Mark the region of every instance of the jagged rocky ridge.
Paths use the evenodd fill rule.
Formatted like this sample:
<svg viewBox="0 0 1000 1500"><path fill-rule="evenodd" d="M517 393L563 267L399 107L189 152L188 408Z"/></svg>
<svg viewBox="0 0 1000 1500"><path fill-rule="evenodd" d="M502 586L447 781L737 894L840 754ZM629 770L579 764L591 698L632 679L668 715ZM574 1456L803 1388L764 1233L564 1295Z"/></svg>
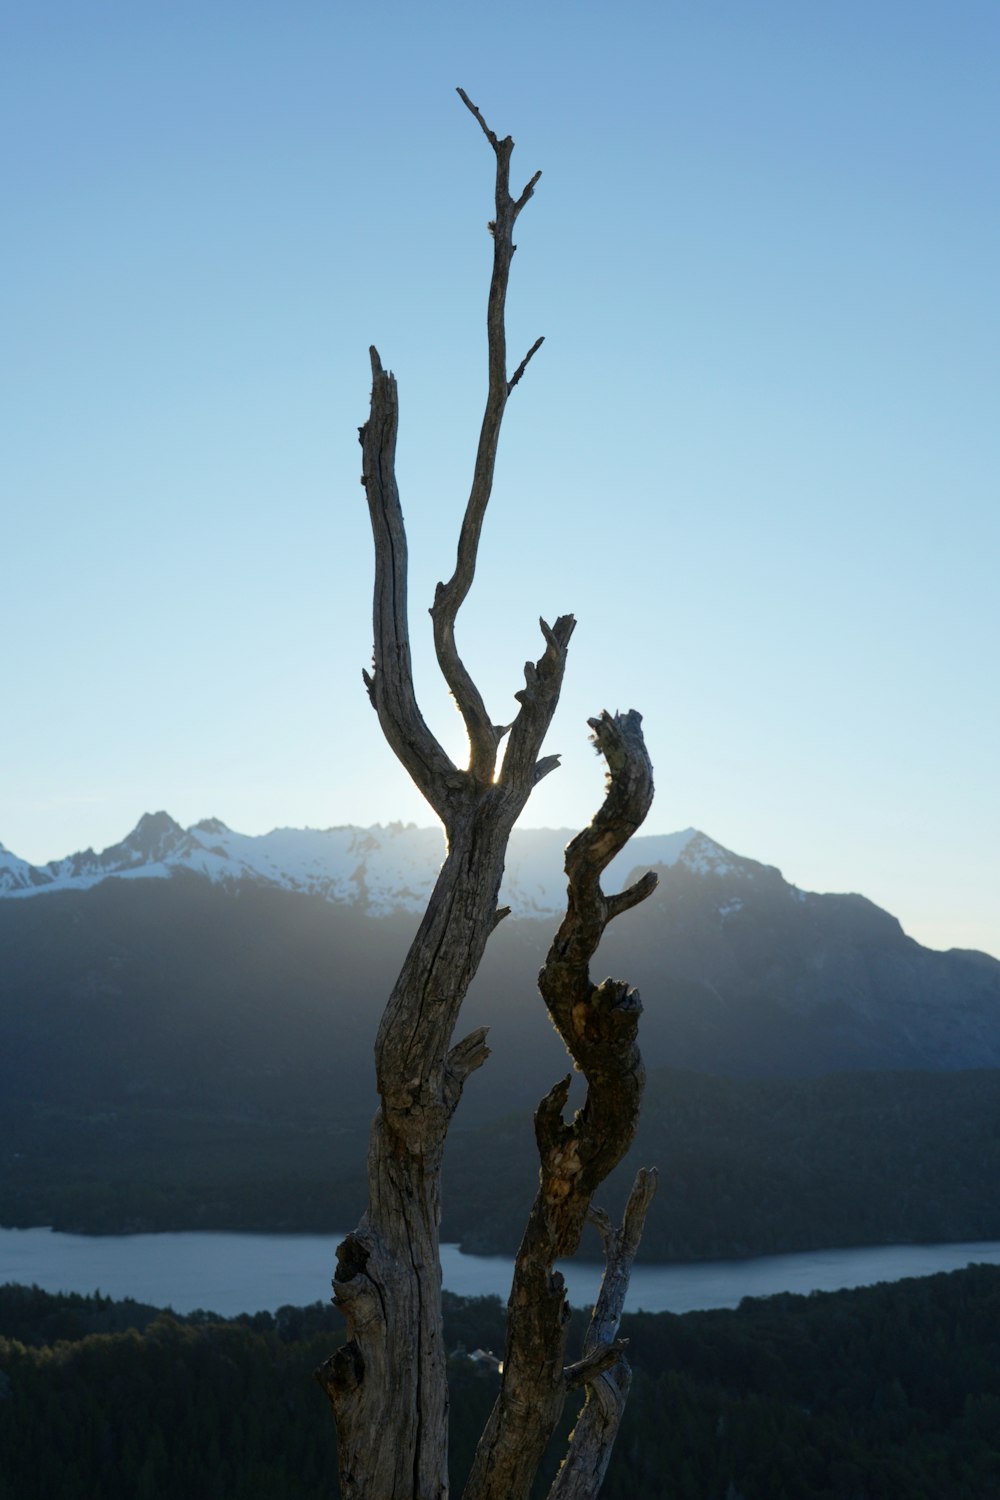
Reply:
<svg viewBox="0 0 1000 1500"><path fill-rule="evenodd" d="M320 896L324 899L362 908L374 915L423 912L444 854L442 830L398 823L368 828L345 826L323 830L283 828L258 837L235 833L217 818L207 818L184 830L167 812L145 814L127 838L97 854L91 848L41 866L32 866L0 846L0 896L25 896L89 888L109 878L165 878L182 871L201 875L226 888L249 882ZM561 856L572 830L515 830L510 846L502 898L518 916L552 916L563 909L565 886ZM672 834L637 838L609 870L606 887L625 882L633 867L680 863L697 872L719 872L732 867L735 857L693 828Z"/></svg>

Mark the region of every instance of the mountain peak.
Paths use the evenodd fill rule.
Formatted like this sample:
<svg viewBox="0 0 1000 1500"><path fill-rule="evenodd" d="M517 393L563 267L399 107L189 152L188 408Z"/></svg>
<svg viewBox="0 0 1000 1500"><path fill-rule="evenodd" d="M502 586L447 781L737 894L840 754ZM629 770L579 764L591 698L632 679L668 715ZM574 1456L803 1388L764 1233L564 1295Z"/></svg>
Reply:
<svg viewBox="0 0 1000 1500"><path fill-rule="evenodd" d="M193 824L189 830L191 834L202 833L213 835L226 834L232 832L222 820L215 817L207 817Z"/></svg>
<svg viewBox="0 0 1000 1500"><path fill-rule="evenodd" d="M153 813L143 813L126 841L133 840L137 841L160 837L168 833L182 833L183 829L164 809Z"/></svg>
<svg viewBox="0 0 1000 1500"><path fill-rule="evenodd" d="M134 828L118 848L132 851L140 855L144 861L159 862L177 849L187 836L181 826L166 812L162 810L154 813L144 813ZM112 851L105 851L105 857Z"/></svg>

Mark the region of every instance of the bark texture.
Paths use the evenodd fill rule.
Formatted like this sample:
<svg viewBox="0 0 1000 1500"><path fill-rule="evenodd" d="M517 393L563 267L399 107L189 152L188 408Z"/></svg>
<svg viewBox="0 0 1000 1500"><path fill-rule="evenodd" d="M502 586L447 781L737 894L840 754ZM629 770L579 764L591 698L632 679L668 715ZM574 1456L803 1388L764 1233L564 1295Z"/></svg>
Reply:
<svg viewBox="0 0 1000 1500"><path fill-rule="evenodd" d="M465 1495L471 1500L526 1500L542 1454L558 1422L569 1386L592 1382L619 1361L622 1347L613 1337L592 1339L581 1363L566 1370L565 1359L569 1311L562 1274L554 1269L557 1258L574 1255L594 1194L631 1144L638 1121L644 1074L636 1039L641 1003L638 993L625 982L608 978L596 985L589 975L589 964L609 921L647 897L657 885L652 872L624 892L605 896L599 876L644 820L653 796L652 772L641 731L641 716L633 712L590 720L596 743L608 764L608 795L592 823L566 847L567 911L538 978L550 1016L577 1067L587 1078L586 1102L569 1123L563 1118L572 1077L559 1081L539 1104L534 1121L540 1160L540 1183L517 1256L510 1299L501 1390L477 1452ZM637 1206L631 1218L641 1233L642 1216ZM564 1495L589 1492L564 1489Z"/></svg>
<svg viewBox="0 0 1000 1500"><path fill-rule="evenodd" d="M623 1351L613 1365L595 1372L587 1382L586 1402L570 1437L567 1455L551 1488L549 1500L592 1500L600 1492L631 1384L631 1371ZM603 1350L623 1350L628 1341L617 1338L632 1265L640 1240L646 1213L656 1189L656 1170L642 1169L635 1179L620 1228L616 1229L604 1213L592 1209L589 1217L598 1227L605 1242L606 1270L585 1341L582 1365L585 1369L589 1361L600 1362Z"/></svg>
<svg viewBox="0 0 1000 1500"><path fill-rule="evenodd" d="M443 1345L439 1254L440 1168L447 1131L467 1078L488 1057L485 1028L454 1041L460 1008L493 929L507 913L497 903L509 835L538 780L559 763L540 754L559 696L574 619L569 614L540 625L544 645L538 660L526 663L514 722L495 724L458 652L455 620L472 584L506 402L542 341L538 339L511 376L507 371L505 312L515 223L540 178L536 172L515 200L510 191L511 138L498 139L464 91L458 91L494 149L496 168L493 270L487 308L488 388L481 431L453 574L437 587L431 613L437 660L469 732L469 764L457 767L424 722L413 687L407 607L407 545L395 472L398 401L396 383L373 347L370 415L359 434L375 552L373 668L363 676L385 738L446 828L446 856L423 919L386 1006L374 1048L380 1107L372 1126L368 1157L369 1205L358 1227L338 1248L333 1294L347 1321L347 1342L316 1372L334 1407L343 1500L440 1500L448 1494L446 1353ZM595 1381L619 1359L619 1346L602 1334L572 1378L563 1371L565 1299L551 1260L574 1249L593 1191L632 1140L643 1075L634 1039L639 997L614 980L593 986L586 967L606 922L653 889L654 878L610 899L600 892L599 873L643 819L653 791L638 715L604 716L591 724L609 766L609 792L602 811L566 851L571 905L541 976L545 1002L589 1084L587 1105L570 1127L560 1118L566 1085L557 1086L538 1110L542 1187L518 1262L505 1389L477 1472L518 1441L519 1426L507 1415L523 1364L543 1348L545 1376L530 1385L530 1399L541 1396L544 1412L530 1421L547 1436L570 1379ZM500 1493L474 1477L470 1494Z"/></svg>

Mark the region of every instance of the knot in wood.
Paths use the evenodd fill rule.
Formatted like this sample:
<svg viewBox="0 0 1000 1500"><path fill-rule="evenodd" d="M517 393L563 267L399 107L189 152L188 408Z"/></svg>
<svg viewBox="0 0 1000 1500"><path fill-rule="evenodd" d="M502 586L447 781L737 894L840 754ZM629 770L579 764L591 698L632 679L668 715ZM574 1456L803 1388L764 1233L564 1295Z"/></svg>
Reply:
<svg viewBox="0 0 1000 1500"><path fill-rule="evenodd" d="M579 1145L576 1139L572 1139L564 1150L557 1150L552 1153L549 1160L550 1169L554 1175L569 1177L577 1175L582 1169L582 1165L579 1155Z"/></svg>
<svg viewBox="0 0 1000 1500"><path fill-rule="evenodd" d="M365 1369L363 1356L357 1343L351 1339L314 1371L315 1377L332 1401L358 1389L363 1382Z"/></svg>
<svg viewBox="0 0 1000 1500"><path fill-rule="evenodd" d="M641 997L638 990L625 981L608 977L595 990L592 997L592 1004L595 1011L604 1015L630 1019L637 1023L642 1007Z"/></svg>
<svg viewBox="0 0 1000 1500"><path fill-rule="evenodd" d="M337 1264L335 1283L348 1283L365 1273L371 1252L357 1234L348 1234L338 1247L336 1252Z"/></svg>

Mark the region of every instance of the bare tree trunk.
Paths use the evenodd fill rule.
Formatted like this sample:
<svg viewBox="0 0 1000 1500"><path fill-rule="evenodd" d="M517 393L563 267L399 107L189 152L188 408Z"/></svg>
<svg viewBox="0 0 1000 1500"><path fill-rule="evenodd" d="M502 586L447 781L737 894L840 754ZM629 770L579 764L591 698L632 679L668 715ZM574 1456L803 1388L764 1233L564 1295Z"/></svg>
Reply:
<svg viewBox="0 0 1000 1500"><path fill-rule="evenodd" d="M369 1205L357 1229L338 1247L334 1295L347 1320L347 1342L316 1372L335 1410L343 1500L440 1500L447 1495L447 1391L439 1261L440 1167L448 1127L467 1077L488 1058L485 1028L453 1042L461 1005L495 926L508 912L497 907L508 837L534 786L559 760L540 751L559 697L573 617L540 623L545 651L526 665L513 724L495 725L457 651L456 616L472 584L505 406L541 339L508 378L504 318L515 222L541 175L536 173L515 201L508 189L512 139L499 140L462 90L458 92L490 141L496 157L494 260L487 315L489 385L475 466L452 578L438 585L431 613L438 664L465 721L471 751L466 769L455 765L428 728L417 705L412 679L407 612L407 548L394 469L398 411L396 382L371 349L373 382L369 420L361 430L363 472L375 547L373 671L364 677L386 739L444 824L448 850L428 906L383 1015L375 1049L380 1108L373 1123L368 1157ZM539 1323L514 1315L508 1356L511 1373L544 1344L545 1434L566 1390L563 1357L564 1298L551 1269L553 1255L574 1250L593 1190L633 1137L642 1070L633 1042L639 1001L625 985L591 985L586 966L607 920L648 894L655 879L606 900L597 876L646 814L653 787L637 714L591 721L612 776L605 808L568 850L570 910L543 973L543 989L553 1017L589 1081L586 1127L561 1123L566 1088L558 1086L538 1110L543 1186L518 1261L520 1279L537 1303ZM619 1358L614 1338L585 1356L581 1378L593 1380ZM498 1444L516 1440L509 1417L495 1423ZM498 746L509 733L498 772Z"/></svg>
<svg viewBox="0 0 1000 1500"><path fill-rule="evenodd" d="M575 1254L595 1191L623 1157L635 1134L645 1076L635 1037L642 1006L637 992L622 981L607 979L595 986L588 966L609 920L644 900L657 885L651 873L622 893L608 897L601 890L599 876L644 820L653 796L652 773L637 712L590 720L596 742L608 763L609 783L605 803L590 825L567 847L568 908L538 979L551 1017L578 1069L587 1076L586 1102L568 1125L563 1118L571 1076L557 1083L537 1108L535 1126L541 1165L540 1184L516 1260L508 1317L501 1392L478 1448L466 1492L467 1500L526 1500L542 1454L559 1420L568 1388L592 1382L617 1361L623 1347L614 1339L593 1341L580 1364L566 1370L565 1349L569 1312L562 1275L553 1269L557 1259Z"/></svg>

